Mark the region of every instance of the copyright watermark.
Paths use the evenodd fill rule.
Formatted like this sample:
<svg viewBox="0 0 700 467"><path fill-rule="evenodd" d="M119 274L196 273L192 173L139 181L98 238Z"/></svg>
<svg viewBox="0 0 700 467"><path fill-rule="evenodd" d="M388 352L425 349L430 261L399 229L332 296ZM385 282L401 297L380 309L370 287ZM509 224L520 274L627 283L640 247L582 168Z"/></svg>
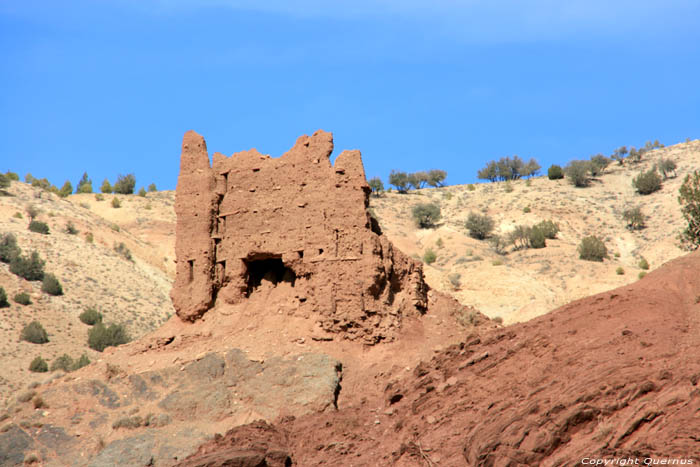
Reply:
<svg viewBox="0 0 700 467"><path fill-rule="evenodd" d="M672 458L636 457L604 458L584 457L581 461L581 465L606 466L621 466L642 465L646 466L667 465L700 465L690 458Z"/></svg>

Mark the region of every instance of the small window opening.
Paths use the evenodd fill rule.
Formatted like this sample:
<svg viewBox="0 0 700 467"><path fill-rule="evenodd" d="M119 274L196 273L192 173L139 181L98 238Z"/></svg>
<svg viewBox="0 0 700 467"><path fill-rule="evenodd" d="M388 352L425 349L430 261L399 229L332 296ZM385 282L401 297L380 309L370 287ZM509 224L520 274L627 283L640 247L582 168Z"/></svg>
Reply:
<svg viewBox="0 0 700 467"><path fill-rule="evenodd" d="M228 172L221 174L223 175L224 185L224 191L228 191Z"/></svg>
<svg viewBox="0 0 700 467"><path fill-rule="evenodd" d="M275 286L282 282L290 283L293 287L296 280L296 275L293 270L285 266L281 257L269 257L265 258L257 259L256 258L244 260L247 271L247 296L249 296L252 292L266 281Z"/></svg>
<svg viewBox="0 0 700 467"><path fill-rule="evenodd" d="M298 257L301 259L303 259L304 255L304 251L302 250L300 250L296 253L298 253Z"/></svg>
<svg viewBox="0 0 700 467"><path fill-rule="evenodd" d="M319 255L323 254L324 250L321 248L318 250L319 254Z"/></svg>
<svg viewBox="0 0 700 467"><path fill-rule="evenodd" d="M188 280L190 283L193 282L194 278L194 260L188 260L188 264L189 274Z"/></svg>
<svg viewBox="0 0 700 467"><path fill-rule="evenodd" d="M225 260L217 263L216 268L216 278L219 284L223 284L225 280L226 272L226 262Z"/></svg>

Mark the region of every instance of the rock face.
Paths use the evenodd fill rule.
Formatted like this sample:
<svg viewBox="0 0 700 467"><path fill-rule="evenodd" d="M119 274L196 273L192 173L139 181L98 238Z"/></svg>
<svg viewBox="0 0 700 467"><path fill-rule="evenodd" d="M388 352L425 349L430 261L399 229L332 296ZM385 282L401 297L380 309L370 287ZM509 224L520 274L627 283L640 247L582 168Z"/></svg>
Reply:
<svg viewBox="0 0 700 467"><path fill-rule="evenodd" d="M176 235L177 275L171 295L178 315L182 320L195 321L218 302L235 304L257 293L269 294L266 300L291 313L314 316L324 331L343 332L346 337L372 343L393 338L404 317L423 313L427 305L427 289L420 264L394 249L367 211L370 190L367 184L359 151L343 151L332 165L329 158L333 150L332 134L321 131L299 138L293 148L279 158L272 158L253 149L228 157L215 152L211 167L203 137L191 131L184 136L175 207L177 218Z"/></svg>

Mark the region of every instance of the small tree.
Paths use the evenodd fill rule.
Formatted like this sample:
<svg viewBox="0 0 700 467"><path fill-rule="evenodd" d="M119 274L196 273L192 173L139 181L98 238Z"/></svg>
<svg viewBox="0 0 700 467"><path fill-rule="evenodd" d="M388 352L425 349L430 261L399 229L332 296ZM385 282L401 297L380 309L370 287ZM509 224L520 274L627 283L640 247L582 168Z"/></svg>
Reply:
<svg viewBox="0 0 700 467"><path fill-rule="evenodd" d="M590 182L589 173L591 164L589 161L579 160L572 161L566 166L565 171L566 176L570 183L577 187L584 187L588 186Z"/></svg>
<svg viewBox="0 0 700 467"><path fill-rule="evenodd" d="M597 176L603 173L607 167L612 161L608 158L601 154L598 154L591 157L590 163L589 170L592 176Z"/></svg>
<svg viewBox="0 0 700 467"><path fill-rule="evenodd" d="M661 183L662 181L660 176L654 168L653 168L645 172L640 173L633 181L633 185L638 192L643 195L647 195L652 193L661 189Z"/></svg>
<svg viewBox="0 0 700 467"><path fill-rule="evenodd" d="M613 154L611 157L612 159L617 161L619 165L623 165L625 156L629 153L626 146L622 146L614 150Z"/></svg>
<svg viewBox="0 0 700 467"><path fill-rule="evenodd" d="M485 239L491 235L494 227L494 222L492 218L487 215L481 215L471 212L465 224L465 226L468 230L471 237L481 240Z"/></svg>
<svg viewBox="0 0 700 467"><path fill-rule="evenodd" d="M96 324L102 322L102 314L97 311L96 309L91 307L92 308L88 308L83 312L79 316L80 321L86 324L91 326Z"/></svg>
<svg viewBox="0 0 700 467"><path fill-rule="evenodd" d="M42 325L37 321L33 321L25 326L22 330L20 335L20 339L24 341L36 344L43 344L49 342L48 335Z"/></svg>
<svg viewBox="0 0 700 467"><path fill-rule="evenodd" d="M113 192L113 188L108 179L106 177L105 179L102 183L101 188L101 192L104 193L111 193Z"/></svg>
<svg viewBox="0 0 700 467"><path fill-rule="evenodd" d="M557 165L551 165L549 169L548 170L548 178L551 180L555 180L564 178L564 174L562 169L561 166Z"/></svg>
<svg viewBox="0 0 700 467"><path fill-rule="evenodd" d="M11 233L5 233L0 239L0 261L6 263L10 263L13 259L21 254L21 249L17 244L16 237Z"/></svg>
<svg viewBox="0 0 700 467"><path fill-rule="evenodd" d="M428 179L428 175L425 171L421 171L408 174L408 183L412 188L416 189L420 189L424 187L427 183Z"/></svg>
<svg viewBox="0 0 700 467"><path fill-rule="evenodd" d="M409 178L407 173L399 171L392 170L389 177L389 183L395 187L399 193L407 193L409 186Z"/></svg>
<svg viewBox="0 0 700 467"><path fill-rule="evenodd" d="M64 184L60 190L59 191L58 195L63 198L64 198L70 195L73 191L73 187L70 181L66 180Z"/></svg>
<svg viewBox="0 0 700 467"><path fill-rule="evenodd" d="M31 362L29 366L29 370L32 372L47 372L48 370L48 365L46 361L40 356L36 356Z"/></svg>
<svg viewBox="0 0 700 467"><path fill-rule="evenodd" d="M10 304L7 297L7 294L4 288L0 286L0 308L5 308L10 307Z"/></svg>
<svg viewBox="0 0 700 467"><path fill-rule="evenodd" d="M88 331L88 346L93 349L102 352L107 347L112 346L116 346L128 343L130 339L123 325L112 324L108 327L101 323L97 323Z"/></svg>
<svg viewBox="0 0 700 467"><path fill-rule="evenodd" d="M378 177L372 177L368 182L373 194L378 197L379 197L384 190L384 186L382 180Z"/></svg>
<svg viewBox="0 0 700 467"><path fill-rule="evenodd" d="M47 235L51 232L50 231L48 224L45 223L40 221L32 220L29 225L28 229L33 232L42 234Z"/></svg>
<svg viewBox="0 0 700 467"><path fill-rule="evenodd" d="M157 190L156 185L155 183L151 183L148 187L148 191L151 192L156 192Z"/></svg>
<svg viewBox="0 0 700 467"><path fill-rule="evenodd" d="M30 222L36 218L41 212L41 210L33 204L29 204L25 209L25 211L30 221Z"/></svg>
<svg viewBox="0 0 700 467"><path fill-rule="evenodd" d="M494 161L489 161L486 166L482 169L478 171L477 175L478 179L487 180L494 182L498 179L498 164Z"/></svg>
<svg viewBox="0 0 700 467"><path fill-rule="evenodd" d="M414 221L419 228L431 228L435 226L436 222L440 220L441 216L441 211L439 206L434 203L422 203L413 207L412 214Z"/></svg>
<svg viewBox="0 0 700 467"><path fill-rule="evenodd" d="M658 170L662 173L664 180L672 176L675 177L676 173L677 166L676 162L671 159L661 159L658 165Z"/></svg>
<svg viewBox="0 0 700 467"><path fill-rule="evenodd" d="M526 177L531 177L536 175L540 172L541 167L537 161L533 157L524 165L522 175Z"/></svg>
<svg viewBox="0 0 700 467"><path fill-rule="evenodd" d="M678 201L681 207L681 212L687 224L687 225L680 235L681 244L686 248L690 250L694 250L700 247L700 171L696 170L691 174L687 174L679 190L679 194Z"/></svg>
<svg viewBox="0 0 700 467"><path fill-rule="evenodd" d="M447 172L443 170L433 169L428 172L427 177L427 184L432 187L439 187L444 186L444 181L447 176Z"/></svg>
<svg viewBox="0 0 700 467"><path fill-rule="evenodd" d="M646 217L639 206L634 207L624 210L622 216L623 220L627 223L627 228L631 230L639 230L644 228L645 226Z"/></svg>
<svg viewBox="0 0 700 467"><path fill-rule="evenodd" d="M589 236L582 239L582 240L578 247L579 257L584 260L601 262L608 257L606 245L596 236Z"/></svg>
<svg viewBox="0 0 700 467"><path fill-rule="evenodd" d="M45 262L40 257L37 251L32 251L32 252L29 258L19 255L12 259L10 263L10 271L16 275L30 281L39 281L44 279L44 268Z"/></svg>
<svg viewBox="0 0 700 467"><path fill-rule="evenodd" d="M136 180L133 174L122 175L120 174L117 179L116 183L114 184L113 189L115 193L127 195L128 194L133 194L135 187Z"/></svg>
<svg viewBox="0 0 700 467"><path fill-rule="evenodd" d="M42 283L42 291L50 295L57 296L63 295L63 290L61 285L57 278L54 274L50 273L45 273Z"/></svg>
<svg viewBox="0 0 700 467"><path fill-rule="evenodd" d="M76 193L93 193L92 181L88 177L87 171L83 175L78 183L76 189Z"/></svg>
<svg viewBox="0 0 700 467"><path fill-rule="evenodd" d="M145 188L143 187L142 186L138 192L138 196L142 197L146 197L147 193Z"/></svg>

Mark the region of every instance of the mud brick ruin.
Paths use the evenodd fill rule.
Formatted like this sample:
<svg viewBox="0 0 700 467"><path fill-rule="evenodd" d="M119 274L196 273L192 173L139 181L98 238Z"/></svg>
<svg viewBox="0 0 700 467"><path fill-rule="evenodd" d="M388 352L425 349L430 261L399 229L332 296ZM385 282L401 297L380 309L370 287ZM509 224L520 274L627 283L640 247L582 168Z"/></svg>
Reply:
<svg viewBox="0 0 700 467"><path fill-rule="evenodd" d="M253 149L233 154L230 158L215 152L211 166L204 139L192 130L184 135L175 206L177 216L176 235L177 274L171 295L178 316L185 321L195 321L213 307L222 304L238 304L258 293L268 293L270 306L283 306L292 312L315 319L326 332L341 332L349 338L374 343L392 338L404 317L421 314L426 311L428 286L424 282L421 264L393 248L367 210L370 192L359 151L343 151L332 165L329 158L333 150L332 134L322 131L299 138L293 148L277 159Z"/></svg>

